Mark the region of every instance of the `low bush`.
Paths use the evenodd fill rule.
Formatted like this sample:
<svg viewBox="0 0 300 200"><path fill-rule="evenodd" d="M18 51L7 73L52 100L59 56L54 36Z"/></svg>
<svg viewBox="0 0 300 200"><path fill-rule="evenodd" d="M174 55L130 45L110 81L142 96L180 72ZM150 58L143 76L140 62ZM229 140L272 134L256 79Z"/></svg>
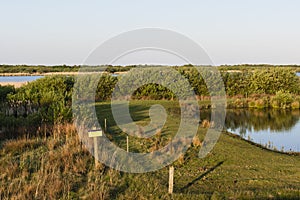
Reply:
<svg viewBox="0 0 300 200"><path fill-rule="evenodd" d="M281 89L280 91L276 92L276 94L273 98L272 96L271 103L272 107L277 108L281 108L285 109L290 108L293 101L293 97L291 93L282 91ZM295 104L294 106L296 106Z"/></svg>

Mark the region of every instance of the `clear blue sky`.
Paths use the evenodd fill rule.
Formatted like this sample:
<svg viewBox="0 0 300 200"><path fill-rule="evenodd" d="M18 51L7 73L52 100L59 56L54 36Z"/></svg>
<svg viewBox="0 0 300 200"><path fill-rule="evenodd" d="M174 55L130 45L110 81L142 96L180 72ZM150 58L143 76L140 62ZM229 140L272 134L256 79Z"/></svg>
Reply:
<svg viewBox="0 0 300 200"><path fill-rule="evenodd" d="M163 28L173 30L185 35L197 42L205 49L215 64L263 63L278 64L300 64L300 1L294 0L223 0L189 0L185 1L173 0L109 0L105 1L97 0L25 0L2 0L0 4L0 64L44 64L48 65L59 64L81 64L91 51L104 41L123 32L139 28L152 27Z"/></svg>

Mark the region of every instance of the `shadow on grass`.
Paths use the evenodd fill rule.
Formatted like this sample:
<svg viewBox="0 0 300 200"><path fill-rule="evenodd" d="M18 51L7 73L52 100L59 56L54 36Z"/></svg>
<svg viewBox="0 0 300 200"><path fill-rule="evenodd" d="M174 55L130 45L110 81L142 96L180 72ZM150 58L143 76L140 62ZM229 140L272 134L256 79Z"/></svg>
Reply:
<svg viewBox="0 0 300 200"><path fill-rule="evenodd" d="M110 198L113 199L117 199L119 195L120 196L121 194L125 194L125 192L128 188L129 186L126 184L122 184L118 186L117 186L110 190L109 195L110 193Z"/></svg>
<svg viewBox="0 0 300 200"><path fill-rule="evenodd" d="M204 173L202 174L198 177L192 181L190 182L182 188L179 190L182 192L186 190L195 183L200 180L207 175L213 171L224 163L224 161L219 162L217 165L216 165L208 170Z"/></svg>

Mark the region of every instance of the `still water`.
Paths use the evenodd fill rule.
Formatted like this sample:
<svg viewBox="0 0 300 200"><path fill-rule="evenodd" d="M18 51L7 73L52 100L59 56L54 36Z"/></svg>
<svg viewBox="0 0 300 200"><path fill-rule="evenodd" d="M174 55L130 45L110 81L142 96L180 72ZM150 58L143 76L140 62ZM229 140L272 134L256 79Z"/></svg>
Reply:
<svg viewBox="0 0 300 200"><path fill-rule="evenodd" d="M0 82L28 82L36 80L40 78L43 78L43 76L0 76Z"/></svg>
<svg viewBox="0 0 300 200"><path fill-rule="evenodd" d="M300 151L300 123L299 119L300 115L300 111L298 110L290 111L292 110L263 110L236 109L232 110L227 110L225 126L228 131L235 134L239 135L245 139L250 140L256 143L264 145L269 148L272 149L276 148L278 150L298 152Z"/></svg>

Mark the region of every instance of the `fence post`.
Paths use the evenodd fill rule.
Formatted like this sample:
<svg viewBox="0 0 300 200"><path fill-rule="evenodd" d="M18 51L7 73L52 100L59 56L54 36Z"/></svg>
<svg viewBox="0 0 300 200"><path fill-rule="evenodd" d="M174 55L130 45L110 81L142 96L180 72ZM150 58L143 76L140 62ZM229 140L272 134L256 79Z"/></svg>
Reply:
<svg viewBox="0 0 300 200"><path fill-rule="evenodd" d="M99 164L98 159L98 144L97 137L92 138L94 139L94 153L95 167L97 168Z"/></svg>
<svg viewBox="0 0 300 200"><path fill-rule="evenodd" d="M129 152L129 137L127 135L127 152Z"/></svg>
<svg viewBox="0 0 300 200"><path fill-rule="evenodd" d="M168 190L169 194L170 194L174 193L173 192L174 176L174 167L172 166L170 166L169 171L169 192Z"/></svg>

